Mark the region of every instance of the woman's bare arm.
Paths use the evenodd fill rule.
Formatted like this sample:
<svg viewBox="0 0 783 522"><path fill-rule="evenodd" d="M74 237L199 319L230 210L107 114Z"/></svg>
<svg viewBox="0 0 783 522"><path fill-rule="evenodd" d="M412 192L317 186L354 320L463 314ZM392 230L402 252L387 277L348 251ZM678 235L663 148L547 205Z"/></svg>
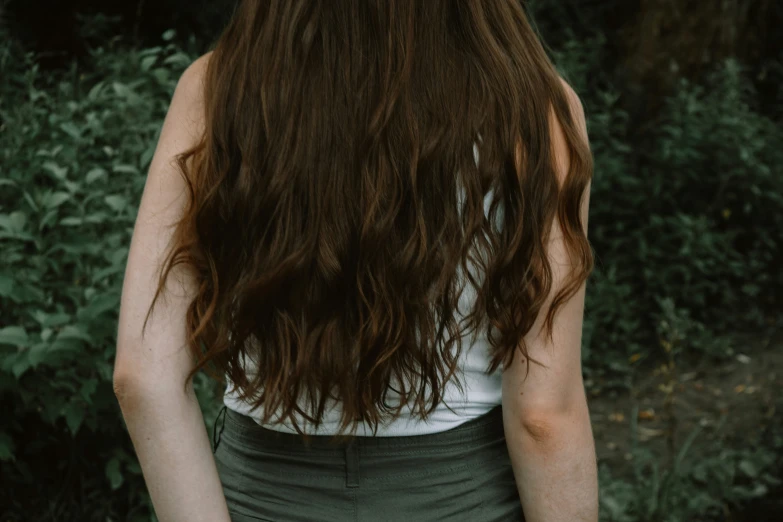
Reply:
<svg viewBox="0 0 783 522"><path fill-rule="evenodd" d="M186 344L185 311L194 294L193 278L179 267L171 272L165 294L157 303L143 338L141 334L143 321L155 291L158 273L171 237L170 225L180 218L186 199L186 187L174 163L174 157L196 143L203 128L201 84L206 61L205 57L195 61L182 76L174 94L149 171L132 238L122 293L114 374L114 387L158 517L161 522L229 522L229 515L201 411L192 387L184 388L185 378L194 363Z"/></svg>
<svg viewBox="0 0 783 522"><path fill-rule="evenodd" d="M540 316L526 338L529 355L546 366L530 365L529 375L525 379L526 363L517 355L512 365L504 371L502 379L504 428L518 490L527 522L598 522L598 491L596 457L581 368L581 343L585 290L584 285L556 314L551 342L542 331L544 313ZM561 287L568 274L568 257L559 223L555 220L548 254L553 272L552 297ZM553 117L552 138L559 171L564 176L570 161L562 129ZM587 142L586 126L581 103L571 88L566 85L574 119ZM589 186L581 209L583 223L586 228L589 202Z"/></svg>

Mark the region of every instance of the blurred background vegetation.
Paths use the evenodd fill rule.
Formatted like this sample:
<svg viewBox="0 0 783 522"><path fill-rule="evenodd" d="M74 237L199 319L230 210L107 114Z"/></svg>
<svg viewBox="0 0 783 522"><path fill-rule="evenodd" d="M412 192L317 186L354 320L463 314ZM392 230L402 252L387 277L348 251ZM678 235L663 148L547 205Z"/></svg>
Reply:
<svg viewBox="0 0 783 522"><path fill-rule="evenodd" d="M584 342L584 367L600 463L602 521L783 521L781 387L781 298L783 287L783 48L774 32L783 22L783 4L772 0L530 0L526 3L558 66L584 101L595 162L590 231L598 267L589 285ZM179 74L196 57L207 50L230 13L234 0L124 0L0 0L0 403L4 417L0 425L1 521L154 521L140 472L110 386L121 283L134 219L157 134ZM202 376L197 383L208 427L217 413L221 390Z"/></svg>

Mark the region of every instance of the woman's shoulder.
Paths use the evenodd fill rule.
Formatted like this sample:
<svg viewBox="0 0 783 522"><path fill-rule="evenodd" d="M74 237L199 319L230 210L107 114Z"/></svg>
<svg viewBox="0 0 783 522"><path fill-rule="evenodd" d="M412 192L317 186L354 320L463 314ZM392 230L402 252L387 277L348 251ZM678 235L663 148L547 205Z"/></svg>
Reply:
<svg viewBox="0 0 783 522"><path fill-rule="evenodd" d="M192 62L183 72L178 81L170 103L166 120L171 120L170 126L176 137L176 141L179 142L184 139L186 143L185 148L199 141L203 129L205 113L204 100L204 82L211 52L201 56Z"/></svg>
<svg viewBox="0 0 783 522"><path fill-rule="evenodd" d="M177 89L192 98L197 98L199 94L203 89L203 84L209 62L212 55L212 50L194 60L184 71L180 77L177 85Z"/></svg>
<svg viewBox="0 0 783 522"><path fill-rule="evenodd" d="M560 81L570 108L572 116L577 124L577 127L581 127L585 120L584 108L580 98L574 89L564 78L560 77Z"/></svg>

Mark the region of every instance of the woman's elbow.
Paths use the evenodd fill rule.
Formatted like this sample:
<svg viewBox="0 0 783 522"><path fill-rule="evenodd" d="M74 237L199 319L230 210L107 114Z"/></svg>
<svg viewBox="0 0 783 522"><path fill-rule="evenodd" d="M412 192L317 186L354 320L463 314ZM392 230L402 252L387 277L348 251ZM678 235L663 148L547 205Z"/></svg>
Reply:
<svg viewBox="0 0 783 522"><path fill-rule="evenodd" d="M555 447L584 436L592 437L589 412L585 401L578 401L570 407L549 410L545 409L533 412L527 412L519 418L519 435L526 443L539 448Z"/></svg>
<svg viewBox="0 0 783 522"><path fill-rule="evenodd" d="M152 388L151 379L144 370L127 359L122 359L118 357L115 362L112 379L113 389L115 396L121 405L136 401L141 397L147 396L155 392Z"/></svg>

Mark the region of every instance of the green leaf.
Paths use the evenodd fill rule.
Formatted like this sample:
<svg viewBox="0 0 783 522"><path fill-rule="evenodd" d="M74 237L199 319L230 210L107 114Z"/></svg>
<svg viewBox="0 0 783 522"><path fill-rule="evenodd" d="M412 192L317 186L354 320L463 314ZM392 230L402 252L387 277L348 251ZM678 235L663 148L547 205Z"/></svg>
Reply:
<svg viewBox="0 0 783 522"><path fill-rule="evenodd" d="M11 372L17 379L21 377L27 370L31 368L30 360L26 351L17 353L14 358L10 368Z"/></svg>
<svg viewBox="0 0 783 522"><path fill-rule="evenodd" d="M80 390L80 394L83 399L90 405L92 401L92 396L95 392L97 388L98 384L98 380L95 378L90 378L83 382Z"/></svg>
<svg viewBox="0 0 783 522"><path fill-rule="evenodd" d="M9 435L4 432L0 432L0 461L11 461L15 460L14 454L15 448L14 441Z"/></svg>
<svg viewBox="0 0 783 522"><path fill-rule="evenodd" d="M57 337L57 340L79 339L89 343L94 340L80 327L75 325L67 325L60 331Z"/></svg>
<svg viewBox="0 0 783 522"><path fill-rule="evenodd" d="M123 483L123 476L120 469L120 461L114 456L107 464L105 470L105 474L109 481L112 490L117 490Z"/></svg>
<svg viewBox="0 0 783 522"><path fill-rule="evenodd" d="M10 218L13 229L19 232L23 231L27 222L27 218L26 214L20 211L15 211L10 214Z"/></svg>
<svg viewBox="0 0 783 522"><path fill-rule="evenodd" d="M70 216L71 217L66 217L59 221L60 225L65 226L78 226L82 225L84 221L83 218Z"/></svg>
<svg viewBox="0 0 783 522"><path fill-rule="evenodd" d="M97 271L93 274L92 279L94 282L98 282L111 275L123 272L125 268L124 264L113 264L113 265Z"/></svg>
<svg viewBox="0 0 783 522"><path fill-rule="evenodd" d="M112 171L118 173L134 174L138 174L139 172L138 168L133 165L127 164L117 164L112 166Z"/></svg>
<svg viewBox="0 0 783 522"><path fill-rule="evenodd" d="M117 82L113 82L112 86L115 93L118 97L122 98L130 104L138 104L142 102L142 98L128 85Z"/></svg>
<svg viewBox="0 0 783 522"><path fill-rule="evenodd" d="M176 31L173 29L169 29L162 34L162 39L165 41L171 41L176 35Z"/></svg>
<svg viewBox="0 0 783 522"><path fill-rule="evenodd" d="M132 459L134 460L129 460L126 464L126 470L133 474L140 475L142 474L142 470L139 463L136 459Z"/></svg>
<svg viewBox="0 0 783 522"><path fill-rule="evenodd" d="M81 184L77 182L70 181L66 179L67 180L62 180L62 183L69 193L73 194L77 192L81 189Z"/></svg>
<svg viewBox="0 0 783 522"><path fill-rule="evenodd" d="M623 513L624 506L621 506L617 499L609 496L605 496L601 498L601 505L604 510L610 513L614 519Z"/></svg>
<svg viewBox="0 0 783 522"><path fill-rule="evenodd" d="M59 180L64 180L66 177L69 169L66 167L61 167L56 163L52 161L45 161L42 166L43 170L50 172L53 176Z"/></svg>
<svg viewBox="0 0 783 522"><path fill-rule="evenodd" d="M758 476L759 472L758 468L754 464L748 460L742 460L738 466L739 470L743 472L747 477L754 479Z"/></svg>
<svg viewBox="0 0 783 522"><path fill-rule="evenodd" d="M87 321L98 318L107 311L119 309L120 299L119 293L114 291L107 291L90 300L89 304L78 312L78 315L81 320Z"/></svg>
<svg viewBox="0 0 783 522"><path fill-rule="evenodd" d="M142 49L138 52L139 56L146 56L157 55L161 52L163 48L160 46L152 46L154 47L150 47Z"/></svg>
<svg viewBox="0 0 783 522"><path fill-rule="evenodd" d="M46 294L40 287L33 284L32 278L27 281L17 281L16 283L15 292L12 297L18 301L15 302L34 301L41 301L45 298Z"/></svg>
<svg viewBox="0 0 783 522"><path fill-rule="evenodd" d="M69 314L60 312L48 314L41 312L35 316L37 321L44 327L55 327L67 324L68 322L72 321L73 317Z"/></svg>
<svg viewBox="0 0 783 522"><path fill-rule="evenodd" d="M101 177L105 177L107 173L105 169L99 167L95 167L86 173L85 180L88 184L92 183Z"/></svg>
<svg viewBox="0 0 783 522"><path fill-rule="evenodd" d="M171 73L168 69L159 67L152 71L153 76L157 79L159 83L163 85L167 85L171 80Z"/></svg>
<svg viewBox="0 0 783 522"><path fill-rule="evenodd" d="M142 154L139 159L139 164L142 169L148 167L150 164L155 152L156 146L155 144L151 144Z"/></svg>
<svg viewBox="0 0 783 522"><path fill-rule="evenodd" d="M127 200L123 196L119 195L109 195L104 198L105 203L116 212L119 212L125 209L127 205Z"/></svg>
<svg viewBox="0 0 783 522"><path fill-rule="evenodd" d="M85 414L85 410L82 405L72 401L67 404L63 412L69 429L72 435L76 435L84 419Z"/></svg>
<svg viewBox="0 0 783 522"><path fill-rule="evenodd" d="M81 131L76 125L71 122L65 122L60 125L61 130L62 130L67 134L73 138L77 140L81 138Z"/></svg>
<svg viewBox="0 0 783 522"><path fill-rule="evenodd" d="M111 265L124 267L127 261L127 257L129 252L127 247L121 247L123 248L118 248L110 254L109 258L112 264Z"/></svg>
<svg viewBox="0 0 783 522"><path fill-rule="evenodd" d="M104 86L104 82L97 82L90 90L87 97L94 102L100 95Z"/></svg>
<svg viewBox="0 0 783 522"><path fill-rule="evenodd" d="M15 285L14 281L11 277L4 275L0 275L0 297L13 298L14 294Z"/></svg>
<svg viewBox="0 0 783 522"><path fill-rule="evenodd" d="M121 83L117 82L113 82L112 87L116 95L120 97L126 98L131 95L131 90L125 85Z"/></svg>
<svg viewBox="0 0 783 522"><path fill-rule="evenodd" d="M23 197L28 204L29 204L32 209L36 211L39 210L38 204L36 202L27 190L23 192Z"/></svg>
<svg viewBox="0 0 783 522"><path fill-rule="evenodd" d="M56 338L52 344L50 350L53 351L75 352L83 350L83 343L80 339L66 338L62 339Z"/></svg>
<svg viewBox="0 0 783 522"><path fill-rule="evenodd" d="M71 195L66 192L54 192L47 198L46 203L46 207L50 208L55 208L59 206L63 203L71 198Z"/></svg>
<svg viewBox="0 0 783 522"><path fill-rule="evenodd" d="M99 212L94 212L88 215L83 220L88 223L96 223L100 224L104 222L108 219L108 215L104 212L98 211Z"/></svg>
<svg viewBox="0 0 783 522"><path fill-rule="evenodd" d="M9 214L0 214L0 227L10 232L23 232L27 219L26 215L20 211L15 211Z"/></svg>
<svg viewBox="0 0 783 522"><path fill-rule="evenodd" d="M8 326L0 329L0 344L10 345L20 347L26 347L29 342L28 334L24 328L19 326Z"/></svg>
<svg viewBox="0 0 783 522"><path fill-rule="evenodd" d="M149 56L147 56L142 59L140 65L140 67L142 71L146 71L150 70L157 60L157 56L153 55Z"/></svg>
<svg viewBox="0 0 783 522"><path fill-rule="evenodd" d="M37 368L40 363L44 362L48 354L49 348L49 343L45 342L35 343L27 352L27 356L28 362L31 368Z"/></svg>
<svg viewBox="0 0 783 522"><path fill-rule="evenodd" d="M50 209L41 219L38 228L38 232L42 231L52 223L58 215L57 209Z"/></svg>
<svg viewBox="0 0 783 522"><path fill-rule="evenodd" d="M191 57L182 52L178 52L171 55L164 59L163 63L169 65L180 66L185 67L189 65L192 61Z"/></svg>

